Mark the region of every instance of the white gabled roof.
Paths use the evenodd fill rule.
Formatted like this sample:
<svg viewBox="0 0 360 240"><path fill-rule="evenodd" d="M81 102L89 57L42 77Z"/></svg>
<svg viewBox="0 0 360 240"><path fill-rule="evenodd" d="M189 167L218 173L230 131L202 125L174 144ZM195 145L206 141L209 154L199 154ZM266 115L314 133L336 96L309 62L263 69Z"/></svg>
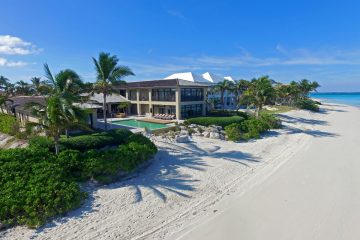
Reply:
<svg viewBox="0 0 360 240"><path fill-rule="evenodd" d="M176 73L169 76L163 79L180 79L193 82L209 82L200 75L195 74L191 72L184 72L182 73Z"/></svg>
<svg viewBox="0 0 360 240"><path fill-rule="evenodd" d="M202 76L204 78L210 82L213 83L215 83L221 82L225 79L222 77L209 72L205 72L207 73L203 73Z"/></svg>
<svg viewBox="0 0 360 240"><path fill-rule="evenodd" d="M232 82L235 82L231 76L228 76L224 77L224 79Z"/></svg>
<svg viewBox="0 0 360 240"><path fill-rule="evenodd" d="M201 75L196 74L191 72L185 72L181 73L176 73L169 76L163 79L180 79L193 82L208 83L217 83L223 81L224 79L230 81L234 82L234 81L231 76L226 77L222 77L218 75L208 72L204 73Z"/></svg>

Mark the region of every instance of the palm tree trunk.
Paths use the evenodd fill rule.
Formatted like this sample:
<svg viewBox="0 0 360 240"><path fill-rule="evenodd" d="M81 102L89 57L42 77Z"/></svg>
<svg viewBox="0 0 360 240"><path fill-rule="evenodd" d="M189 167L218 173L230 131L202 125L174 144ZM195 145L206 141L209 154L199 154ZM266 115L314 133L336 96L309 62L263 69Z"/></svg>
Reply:
<svg viewBox="0 0 360 240"><path fill-rule="evenodd" d="M103 96L103 119L104 123L105 131L107 130L107 114L106 99L106 94L104 91Z"/></svg>
<svg viewBox="0 0 360 240"><path fill-rule="evenodd" d="M224 112L225 107L224 96L224 90L221 91L221 97L222 109Z"/></svg>
<svg viewBox="0 0 360 240"><path fill-rule="evenodd" d="M259 119L261 108L262 110L262 104L258 105L256 108L255 115L256 119Z"/></svg>
<svg viewBox="0 0 360 240"><path fill-rule="evenodd" d="M69 138L69 131L66 127L65 132L66 138Z"/></svg>
<svg viewBox="0 0 360 240"><path fill-rule="evenodd" d="M57 156L59 153L59 138L58 137L54 137L55 152Z"/></svg>

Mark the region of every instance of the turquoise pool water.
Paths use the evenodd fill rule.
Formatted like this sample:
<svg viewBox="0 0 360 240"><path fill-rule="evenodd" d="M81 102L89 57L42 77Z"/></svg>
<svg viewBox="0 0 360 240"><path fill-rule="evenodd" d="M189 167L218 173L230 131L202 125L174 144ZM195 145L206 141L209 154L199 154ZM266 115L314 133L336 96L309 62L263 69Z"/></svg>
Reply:
<svg viewBox="0 0 360 240"><path fill-rule="evenodd" d="M310 96L314 98L316 98L325 102L330 102L343 104L355 106L360 106L360 93L358 92L348 93L334 92L332 93L312 93Z"/></svg>
<svg viewBox="0 0 360 240"><path fill-rule="evenodd" d="M123 120L113 121L112 124L120 125L125 126L139 128L146 128L151 130L164 128L169 127L165 124L157 123L146 122L144 121L140 121L133 119L129 119L127 120Z"/></svg>

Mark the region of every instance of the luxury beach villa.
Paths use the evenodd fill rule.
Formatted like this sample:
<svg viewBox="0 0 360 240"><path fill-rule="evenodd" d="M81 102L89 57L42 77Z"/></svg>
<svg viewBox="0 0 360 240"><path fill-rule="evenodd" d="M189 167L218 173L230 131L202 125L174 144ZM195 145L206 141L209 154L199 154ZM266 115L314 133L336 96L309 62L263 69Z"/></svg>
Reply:
<svg viewBox="0 0 360 240"><path fill-rule="evenodd" d="M129 82L121 86L115 88L116 93L107 96L107 117L110 118L110 123L114 125L135 128L145 128L154 129L167 127L167 124L178 120L182 120L187 118L206 115L207 109L207 99L215 98L219 98L218 94L209 94L208 90L218 82L226 79L233 82L231 77L221 77L207 72L201 75L190 72L184 73L176 73L160 80L153 80ZM28 121L33 122L37 121L25 107L27 103L32 102L45 103L45 98L37 96L17 96L12 98L6 107L6 112L13 115L18 118L23 125ZM104 113L102 108L103 94L93 94L87 102L76 104L80 107L88 110L88 124L93 128L101 127L102 118ZM227 107L230 108L234 106L234 96L230 93L225 93L225 102Z"/></svg>

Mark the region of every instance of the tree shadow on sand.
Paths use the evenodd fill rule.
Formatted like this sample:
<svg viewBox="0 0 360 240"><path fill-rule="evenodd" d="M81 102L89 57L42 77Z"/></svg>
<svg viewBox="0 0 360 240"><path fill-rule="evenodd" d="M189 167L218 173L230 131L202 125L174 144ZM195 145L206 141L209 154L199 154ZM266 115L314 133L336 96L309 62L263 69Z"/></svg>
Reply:
<svg viewBox="0 0 360 240"><path fill-rule="evenodd" d="M250 167L248 162L260 162L250 154L238 151L216 152L221 148L215 144L208 149L202 149L196 143L192 142L183 145L166 142L165 147L160 147L156 156L148 166L130 175L121 181L100 187L89 184L83 188L88 193L88 197L80 208L66 214L65 216L56 218L55 220L37 229L34 238L40 233L56 226L67 222L72 219L80 219L93 212L97 212L100 205L95 205L96 191L100 189L110 189L129 188L135 193L134 204L144 200L144 190L148 195L148 190L164 202L166 202L169 194L175 194L185 198L191 198L190 192L196 191L196 183L201 180L196 179L196 171L204 171L209 166L203 158L205 156L238 163ZM182 173L184 168L187 168L195 171L192 175Z"/></svg>
<svg viewBox="0 0 360 240"><path fill-rule="evenodd" d="M294 117L282 114L279 114L279 116L283 122L290 123L300 123L314 125L327 125L328 123L327 121L312 119L308 119L300 117Z"/></svg>

